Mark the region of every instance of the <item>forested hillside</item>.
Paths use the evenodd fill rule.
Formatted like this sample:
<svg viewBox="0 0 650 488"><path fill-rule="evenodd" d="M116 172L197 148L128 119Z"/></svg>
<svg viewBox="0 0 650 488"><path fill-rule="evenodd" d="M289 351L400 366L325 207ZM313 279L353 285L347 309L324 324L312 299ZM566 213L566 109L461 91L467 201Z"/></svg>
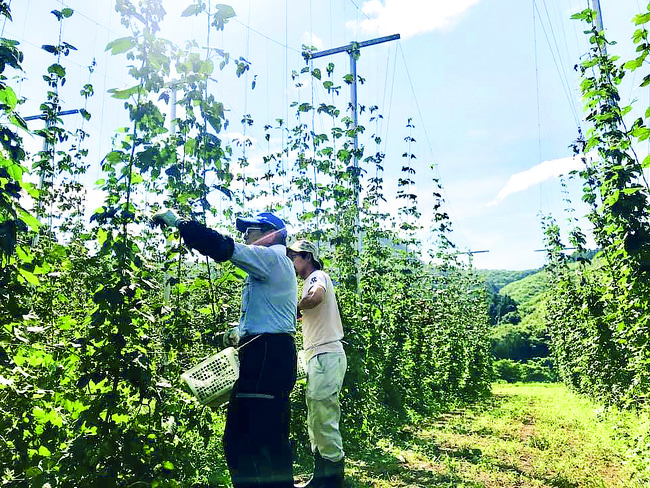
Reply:
<svg viewBox="0 0 650 488"><path fill-rule="evenodd" d="M498 293L502 288L510 283L518 281L539 271L534 269L521 271L501 270L478 269L476 272L485 282L487 290L492 293Z"/></svg>

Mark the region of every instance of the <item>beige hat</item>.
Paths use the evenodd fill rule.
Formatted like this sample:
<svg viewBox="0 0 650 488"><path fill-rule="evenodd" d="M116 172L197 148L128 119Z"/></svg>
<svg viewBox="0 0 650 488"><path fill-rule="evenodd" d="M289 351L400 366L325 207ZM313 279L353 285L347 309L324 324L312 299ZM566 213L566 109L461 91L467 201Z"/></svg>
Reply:
<svg viewBox="0 0 650 488"><path fill-rule="evenodd" d="M316 269L322 269L322 264L319 260L317 251L315 245L311 242L307 240L298 240L287 248L298 253L303 252L311 253Z"/></svg>

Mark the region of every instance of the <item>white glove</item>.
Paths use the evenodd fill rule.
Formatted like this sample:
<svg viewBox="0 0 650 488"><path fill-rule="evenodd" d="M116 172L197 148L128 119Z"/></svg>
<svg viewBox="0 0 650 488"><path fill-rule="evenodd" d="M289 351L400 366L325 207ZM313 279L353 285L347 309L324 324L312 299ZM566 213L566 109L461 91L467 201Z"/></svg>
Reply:
<svg viewBox="0 0 650 488"><path fill-rule="evenodd" d="M162 227L166 226L171 227L177 227L177 223L179 219L177 215L171 210L162 211L157 213L153 216L151 220L153 224L157 224Z"/></svg>
<svg viewBox="0 0 650 488"><path fill-rule="evenodd" d="M224 332L223 337L223 345L226 347L234 347L238 346L240 337L239 336L239 329L237 326L231 328Z"/></svg>

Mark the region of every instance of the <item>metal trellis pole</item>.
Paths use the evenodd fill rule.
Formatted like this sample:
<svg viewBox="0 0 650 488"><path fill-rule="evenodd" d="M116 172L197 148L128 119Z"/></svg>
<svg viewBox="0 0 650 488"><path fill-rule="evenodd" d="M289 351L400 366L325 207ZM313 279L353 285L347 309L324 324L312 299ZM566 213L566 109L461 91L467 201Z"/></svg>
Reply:
<svg viewBox="0 0 650 488"><path fill-rule="evenodd" d="M350 70L352 78L350 99L352 110L354 129L353 152L353 161L354 169L357 180L354 190L357 211L355 219L355 229L357 253L360 257L361 249L361 241L359 209L360 191L359 175L358 138L357 132L358 122L357 89L357 69L356 62L361 48L400 39L400 34L392 35L360 42L352 42L348 45L316 52L308 52L304 53L304 57L308 60L315 59L343 52L347 52L350 59ZM357 290L359 289L359 267L357 262L356 272Z"/></svg>

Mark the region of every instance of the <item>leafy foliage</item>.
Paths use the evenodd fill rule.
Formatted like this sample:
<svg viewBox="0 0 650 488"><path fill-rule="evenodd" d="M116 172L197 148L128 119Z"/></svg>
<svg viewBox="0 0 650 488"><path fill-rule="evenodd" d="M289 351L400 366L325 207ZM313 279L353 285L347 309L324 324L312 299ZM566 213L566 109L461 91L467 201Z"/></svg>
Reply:
<svg viewBox="0 0 650 488"><path fill-rule="evenodd" d="M589 267L583 259L575 269L569 266L556 222L550 218L544 219L552 286L547 308L547 319L551 333L555 360L564 382L609 403L631 404L647 395L650 388L650 317L648 300L650 289L650 221L648 217L649 188L643 172L648 158L640 160L635 151L635 145L647 139L649 132L645 123L648 113L629 124L625 119L633 107L622 105L618 88L627 71L643 68L648 51L646 23L650 20L646 13L635 18L636 30L633 39L637 46L638 58L623 63L606 51L609 42L594 24L594 11L587 9L573 17L585 22L591 48L588 56L579 66L582 77L581 87L587 119L592 125L585 137L580 137L573 148L583 156L587 168L579 173L584 183L583 200L592 207L588 217L594 229L594 238L600 250ZM584 252L585 237L575 226L569 237L570 244ZM642 84L648 84L648 76L644 76Z"/></svg>
<svg viewBox="0 0 650 488"><path fill-rule="evenodd" d="M334 278L348 343L349 369L343 393L344 428L347 445L366 444L407 420L454 402L471 400L487 394L491 375L485 291L474 272L455 261L448 214L443 211L442 187L433 179L435 203L431 234L438 244L432 255L440 265L427 265L420 260L415 230L420 228L415 185L416 161L411 120L407 124L401 218L388 218L379 210L383 195L381 139L375 134L369 139L378 149L367 155L369 144L357 144L367 129L337 105L341 87L331 63L324 72L309 66L294 75L295 83L321 82L332 98L319 106L303 100L294 102L295 126L281 119L265 127L266 133L280 132L289 144L280 152L267 154L263 176L250 170L247 139L229 143L222 133L229 123L222 103L208 92L208 81L229 66L238 78L250 69L249 61L212 48L202 58L191 41L184 49L158 37L159 25L165 14L161 0L142 2L116 0L115 8L131 35L110 41L105 50L128 59L133 86L108 92L124 102L131 126L117 130L111 150L102 161L102 177L96 184L106 195L102 206L94 211L89 224L83 222L84 204L78 177L88 168L83 133L70 134L63 124L57 90L66 80L62 60L74 47L62 41L42 48L56 58L44 75L51 89L41 107L48 127L36 133L48 142L47 149L34 156L32 172L43 176L42 192L24 182L26 156L19 136L4 123L0 169L1 284L0 291L0 411L2 483L13 486L153 486L157 487L218 486L228 479L219 441L225 420L222 411L198 405L182 386L179 374L219 348L218 335L238 319L243 274L231 265L196 261L171 231L164 236L147 228L148 216L163 204L188 217L224 227L238 214L253 211L255 198L268 197L266 210L291 210L298 215L300 235L317 241ZM211 26L221 31L235 14L231 7L218 5L215 14L208 3L197 0L182 13L185 17L206 15ZM0 85L2 116L18 130L27 130L16 111L19 102L3 73ZM303 388L296 388L292 436L307 450ZM19 69L23 58L15 42L2 39L2 69ZM331 129L319 134L305 121L317 112L331 118ZM365 125L377 127L378 107L360 107ZM25 192L38 199L34 218L19 204ZM52 12L58 24L74 21L74 12L68 8ZM163 103L180 107L182 115L168 122ZM217 194L226 208L220 212L209 202ZM244 129L256 123L248 114L240 120ZM92 97L93 87L87 83L81 92Z"/></svg>

